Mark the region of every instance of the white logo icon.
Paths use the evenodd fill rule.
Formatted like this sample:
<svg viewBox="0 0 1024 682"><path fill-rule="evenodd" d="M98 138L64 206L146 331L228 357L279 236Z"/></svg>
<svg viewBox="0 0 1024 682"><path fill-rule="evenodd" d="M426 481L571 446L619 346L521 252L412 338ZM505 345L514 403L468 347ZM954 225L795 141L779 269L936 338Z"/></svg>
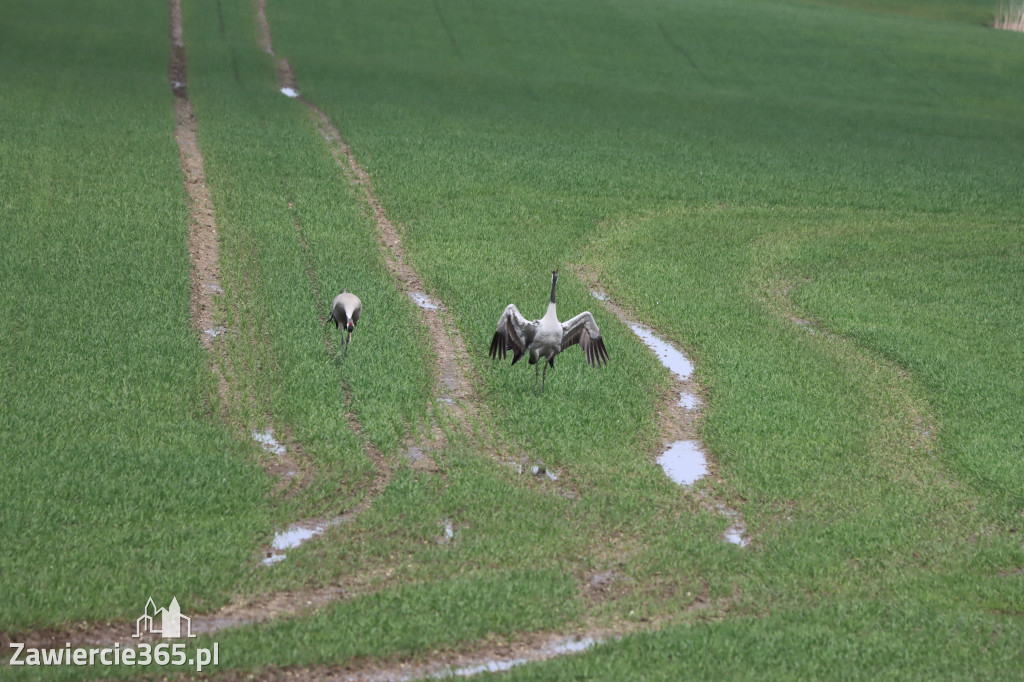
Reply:
<svg viewBox="0 0 1024 682"><path fill-rule="evenodd" d="M168 608L157 608L151 596L146 605L144 615L137 619L136 632L132 637L139 638L147 632L161 635L165 638L193 638L197 636L191 632L191 619L181 614L180 607L175 596ZM183 636L182 632L182 620L185 625Z"/></svg>

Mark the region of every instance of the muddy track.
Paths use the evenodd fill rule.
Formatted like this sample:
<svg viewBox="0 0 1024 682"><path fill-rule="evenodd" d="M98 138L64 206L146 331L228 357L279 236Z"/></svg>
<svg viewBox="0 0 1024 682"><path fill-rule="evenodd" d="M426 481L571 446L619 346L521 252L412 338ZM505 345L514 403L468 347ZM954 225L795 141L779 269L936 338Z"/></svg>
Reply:
<svg viewBox="0 0 1024 682"><path fill-rule="evenodd" d="M175 133L190 215L187 245L191 262L190 285L190 317L201 343L211 356L211 371L217 378L220 416L229 426L228 407L232 392L222 367L231 370L230 358L216 339L228 330L214 326L215 296L222 293L219 263L219 239L212 200L205 176L204 161L197 140L197 125L192 105L187 94L187 65L184 45L180 0L169 0L169 24L170 46L169 81L173 93L176 118ZM195 632L209 632L279 617L294 616L318 605L346 597L351 592L333 585L318 589L279 593L255 598L238 597L217 612L193 617ZM143 640L130 637L133 627L131 622L81 622L65 628L49 628L18 633L0 633L0 645L15 641L38 647L62 647L69 642L74 646L120 644L131 647ZM264 470L276 480L272 495L291 496L308 484L314 475L311 460L286 425L282 430L283 451L260 460ZM368 507L373 493L383 489L390 477L390 468L386 468L385 482L376 481L371 492L362 503L346 513L349 518ZM368 453L379 469L385 464L383 456L370 445ZM358 424L350 417L350 423L359 434Z"/></svg>
<svg viewBox="0 0 1024 682"><path fill-rule="evenodd" d="M187 63L184 45L180 0L169 0L170 50L169 79L174 98L176 119L175 134L190 213L188 243L191 264L190 311L192 322L199 335L202 346L212 355L211 369L217 379L221 418L227 420L227 406L231 398L231 392L222 366L230 367L230 358L217 342L217 337L227 331L214 325L215 296L222 293L219 259L219 238L211 195L206 181L204 160L197 141L197 124L192 105L187 93ZM302 452L301 447L293 438L288 438L288 447L278 457L265 459L264 469L277 480L273 494L290 493L308 482L311 467L302 465L290 452Z"/></svg>
<svg viewBox="0 0 1024 682"><path fill-rule="evenodd" d="M335 159L350 184L361 187L365 206L377 225L377 238L387 269L403 292L419 302L420 314L432 340L435 357L435 398L447 406L464 433L473 434L480 425L479 406L470 377L471 371L463 358L467 357L466 347L447 307L430 294L414 269L407 263L400 231L389 218L374 190L369 175L358 163L352 151L327 115L307 98L297 95L307 109ZM299 93L295 74L286 58L276 56L265 11L265 0L258 0L256 4L256 23L259 30L259 44L264 51L275 56L279 87ZM434 430L434 439L439 438L439 432Z"/></svg>
<svg viewBox="0 0 1024 682"><path fill-rule="evenodd" d="M694 443L700 452L707 453L707 449L699 436L699 426L702 413L699 409L702 393L700 387L690 373L680 377L675 370L670 372L672 379L672 388L661 396L661 404L657 409L661 447L650 455L653 460L676 443ZM726 539L741 546L747 546L749 539L746 534L746 526L739 512L734 509L720 493L703 488L696 492L696 498L703 510L728 517L731 524L725 535ZM586 265L571 266L572 271L585 283L595 297L624 324L642 338L646 329L639 325L635 316L629 313L602 288L598 271ZM708 475L721 486L724 482L712 458L706 457ZM644 343L657 355L648 340L644 338ZM664 342L677 352L668 342Z"/></svg>

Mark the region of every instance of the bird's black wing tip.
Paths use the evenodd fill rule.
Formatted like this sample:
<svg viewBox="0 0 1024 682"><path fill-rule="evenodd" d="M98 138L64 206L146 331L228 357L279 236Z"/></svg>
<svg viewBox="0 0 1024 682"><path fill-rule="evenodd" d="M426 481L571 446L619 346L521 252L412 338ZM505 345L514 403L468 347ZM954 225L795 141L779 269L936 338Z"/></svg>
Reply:
<svg viewBox="0 0 1024 682"><path fill-rule="evenodd" d="M508 343L504 336L501 332L496 332L493 336L489 352L489 357L492 359L504 359L505 355L506 355Z"/></svg>

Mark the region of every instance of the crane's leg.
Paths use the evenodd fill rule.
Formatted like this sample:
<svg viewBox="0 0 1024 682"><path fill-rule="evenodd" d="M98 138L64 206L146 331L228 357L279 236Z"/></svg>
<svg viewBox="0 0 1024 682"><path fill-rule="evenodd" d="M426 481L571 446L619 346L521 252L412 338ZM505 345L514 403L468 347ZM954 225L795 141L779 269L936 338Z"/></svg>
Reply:
<svg viewBox="0 0 1024 682"><path fill-rule="evenodd" d="M538 391L538 384L540 368L539 364L537 364L535 368L535 395L537 395Z"/></svg>
<svg viewBox="0 0 1024 682"><path fill-rule="evenodd" d="M549 362L544 366L544 370L542 374L542 382L541 389L542 395L544 392L544 388L546 380L546 373L547 369L550 364L550 362Z"/></svg>

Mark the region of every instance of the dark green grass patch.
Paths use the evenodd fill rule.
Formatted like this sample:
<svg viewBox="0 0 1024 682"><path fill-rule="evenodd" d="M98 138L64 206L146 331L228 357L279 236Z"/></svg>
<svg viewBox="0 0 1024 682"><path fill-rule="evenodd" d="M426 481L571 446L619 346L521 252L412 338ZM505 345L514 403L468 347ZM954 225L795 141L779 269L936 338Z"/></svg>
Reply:
<svg viewBox="0 0 1024 682"><path fill-rule="evenodd" d="M173 135L174 113L167 78L168 47L165 3L25 3L7 3L0 29L0 56L5 72L0 104L6 132L0 140L0 267L3 273L0 302L6 314L0 328L0 537L1 630L10 632L79 620L135 617L151 595L160 602L175 596L188 608L217 605L245 571L252 543L267 522L261 499L267 487L259 471L245 462L246 448L232 439L207 409L214 387L206 358L189 323L189 271L185 194Z"/></svg>

